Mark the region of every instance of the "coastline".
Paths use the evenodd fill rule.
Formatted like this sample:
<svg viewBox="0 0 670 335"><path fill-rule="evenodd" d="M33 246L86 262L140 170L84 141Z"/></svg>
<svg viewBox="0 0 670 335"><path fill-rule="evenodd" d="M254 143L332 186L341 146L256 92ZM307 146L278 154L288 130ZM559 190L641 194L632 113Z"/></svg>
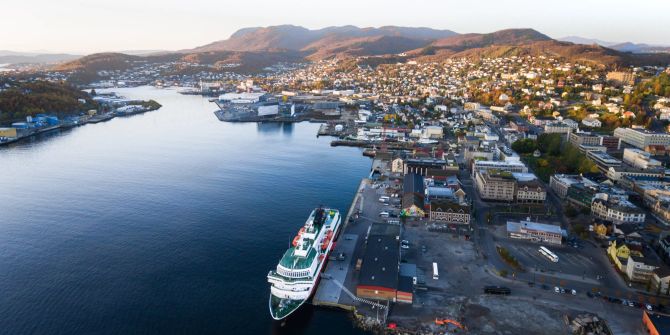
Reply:
<svg viewBox="0 0 670 335"><path fill-rule="evenodd" d="M156 107L152 107L142 110L128 112L121 114L114 112L110 112L108 113L95 115L77 123L68 123L62 122L57 125L35 129L33 129L29 132L20 136L3 141L0 141L0 146L7 145L31 138L36 136L42 134L57 130L63 130L83 126L87 124L95 124L108 121L117 117L129 116L154 111L159 109L163 106L158 106Z"/></svg>

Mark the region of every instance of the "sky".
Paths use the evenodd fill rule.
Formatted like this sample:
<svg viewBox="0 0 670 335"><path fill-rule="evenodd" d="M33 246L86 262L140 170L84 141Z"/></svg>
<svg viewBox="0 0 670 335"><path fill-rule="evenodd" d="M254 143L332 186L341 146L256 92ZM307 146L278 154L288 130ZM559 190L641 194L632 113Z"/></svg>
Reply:
<svg viewBox="0 0 670 335"><path fill-rule="evenodd" d="M364 27L390 25L447 29L462 33L484 33L509 28L533 28L554 38L574 35L608 41L645 43L670 45L670 0L571 0L553 1L542 4L543 0L411 0L331 0L327 1L309 0L188 0L4 0L0 7L0 50L78 53L83 54L106 51L149 50L175 50L191 48L227 38L238 29L248 27L293 24L313 29L330 26L353 25Z"/></svg>

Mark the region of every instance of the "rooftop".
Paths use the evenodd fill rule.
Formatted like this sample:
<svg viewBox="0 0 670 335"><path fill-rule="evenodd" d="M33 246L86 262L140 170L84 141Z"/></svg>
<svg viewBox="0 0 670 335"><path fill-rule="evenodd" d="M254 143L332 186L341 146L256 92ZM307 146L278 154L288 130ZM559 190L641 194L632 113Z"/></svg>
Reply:
<svg viewBox="0 0 670 335"><path fill-rule="evenodd" d="M511 221L507 221L507 232L519 232L523 229L528 230L540 231L548 233L559 234L564 235L564 230L560 226L548 224L539 223L525 220L519 222Z"/></svg>
<svg viewBox="0 0 670 335"><path fill-rule="evenodd" d="M399 259L400 255L398 237L400 234L400 226L382 223L375 223L372 226L368 237L360 273L359 282L359 286L376 286L396 289L398 284L399 264Z"/></svg>

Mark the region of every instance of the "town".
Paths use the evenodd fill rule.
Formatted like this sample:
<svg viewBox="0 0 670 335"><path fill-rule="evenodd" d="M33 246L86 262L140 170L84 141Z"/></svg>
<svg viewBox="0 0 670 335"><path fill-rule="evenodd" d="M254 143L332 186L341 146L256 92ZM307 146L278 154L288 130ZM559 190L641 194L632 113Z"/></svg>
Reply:
<svg viewBox="0 0 670 335"><path fill-rule="evenodd" d="M356 146L373 159L370 175L362 179L312 304L354 311L360 327L395 332L434 333L464 330L486 332L495 329L518 333L526 330L532 333L635 333L641 330L670 333L670 243L670 177L666 176L670 155L670 68L652 66L611 69L538 56L473 59L457 59L439 63L408 62L370 66L366 56L352 61L328 60L305 64L281 64L262 75L198 72L193 75L160 77L166 65L143 65L133 70L100 73L103 79L84 86L89 89L151 84L164 90L179 87L180 93L202 95L211 101L216 119L228 122L322 122L318 136L334 136L331 146ZM81 115L61 120L49 114L35 115L0 129L0 141L9 142L49 128L104 120L120 114L146 111L148 107L108 95L97 95L80 101ZM36 72L27 82L68 80L68 74L48 72ZM536 319L532 324L523 322L524 317Z"/></svg>
<svg viewBox="0 0 670 335"><path fill-rule="evenodd" d="M666 311L670 296L669 180L666 175L670 137L667 127L670 116L670 69L649 66L612 71L540 57L513 57L476 61L461 60L439 64L399 64L371 67L359 66L353 71L337 71L337 61L322 62L274 77L245 79L234 93L227 93L214 100L220 108L216 115L223 121L290 122L308 119L324 122L318 134L338 137L331 144L365 147L364 154L374 158L370 175L362 180L345 220L345 225L312 304L354 310L361 327L422 333L466 330L484 333L493 328L538 333L589 332L608 334L668 331ZM532 325L519 320L528 317L535 319Z"/></svg>

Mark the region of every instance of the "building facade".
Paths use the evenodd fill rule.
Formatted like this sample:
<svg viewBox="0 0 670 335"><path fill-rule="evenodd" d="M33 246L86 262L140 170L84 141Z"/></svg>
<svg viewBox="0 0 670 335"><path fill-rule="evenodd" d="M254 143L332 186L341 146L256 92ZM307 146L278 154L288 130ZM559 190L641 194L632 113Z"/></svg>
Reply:
<svg viewBox="0 0 670 335"><path fill-rule="evenodd" d="M511 221L507 221L507 232L509 237L513 238L529 240L540 243L545 243L559 245L562 243L562 238L565 232L559 226L534 222L527 220L523 220L519 222Z"/></svg>
<svg viewBox="0 0 670 335"><path fill-rule="evenodd" d="M479 194L482 199L487 200L508 201L510 202L514 200L515 194L516 179L508 172L490 171L484 170L480 170L475 172L475 185Z"/></svg>
<svg viewBox="0 0 670 335"><path fill-rule="evenodd" d="M666 133L654 132L645 129L631 128L623 128L622 127L614 129L614 136L620 138L621 142L623 142L639 149L644 149L648 146L653 145L661 145L666 146L670 145L670 134Z"/></svg>
<svg viewBox="0 0 670 335"><path fill-rule="evenodd" d="M470 206L466 204L460 204L454 201L441 199L442 200L433 200L430 204L430 220L437 223L454 224L461 224L466 225L470 223L471 216L470 211Z"/></svg>

